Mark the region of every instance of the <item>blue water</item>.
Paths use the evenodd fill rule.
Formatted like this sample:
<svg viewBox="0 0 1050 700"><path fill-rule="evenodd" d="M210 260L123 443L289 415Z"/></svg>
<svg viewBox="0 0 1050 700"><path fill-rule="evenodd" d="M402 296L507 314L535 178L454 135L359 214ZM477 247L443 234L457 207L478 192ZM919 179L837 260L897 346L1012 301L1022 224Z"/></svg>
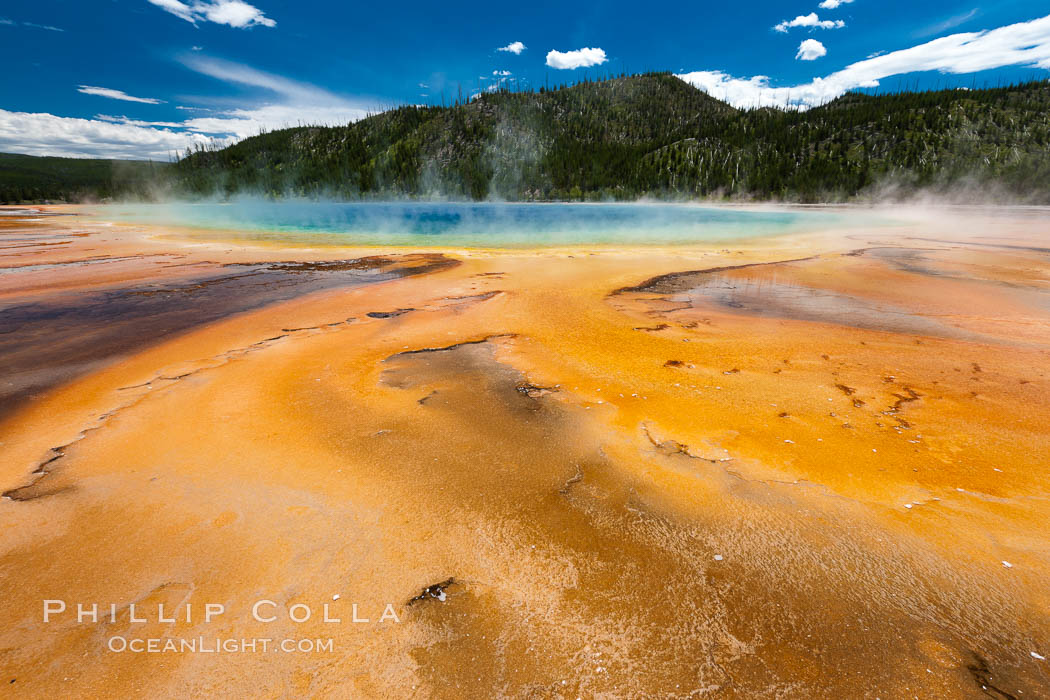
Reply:
<svg viewBox="0 0 1050 700"><path fill-rule="evenodd" d="M132 205L110 205L103 210L106 219L211 230L254 240L355 245L502 247L638 244L649 245L728 241L846 225L848 217L841 212L786 210L750 210L671 204L354 203L252 201L227 203ZM848 215L854 225L858 214Z"/></svg>

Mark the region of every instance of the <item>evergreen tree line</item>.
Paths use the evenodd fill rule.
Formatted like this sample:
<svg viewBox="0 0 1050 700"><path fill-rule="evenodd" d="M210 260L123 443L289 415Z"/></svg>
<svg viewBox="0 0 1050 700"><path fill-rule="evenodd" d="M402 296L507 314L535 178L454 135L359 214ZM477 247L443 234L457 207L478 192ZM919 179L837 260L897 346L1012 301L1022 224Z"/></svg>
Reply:
<svg viewBox="0 0 1050 700"><path fill-rule="evenodd" d="M962 185L995 189L1026 201L1050 202L1050 84L1042 82L978 90L944 90L878 95L852 93L812 110L751 109L739 111L668 74L644 74L525 92L497 91L446 107L402 107L341 128L305 127L267 133L216 152L200 152L182 160L175 169L179 192L203 197L248 192L270 196L328 196L347 199L434 196L475 199L548 200L727 197L804 201L839 201L876 193L883 188L949 190Z"/></svg>
<svg viewBox="0 0 1050 700"><path fill-rule="evenodd" d="M168 163L154 163L147 161L127 161L30 156L26 155L0 153L0 203L73 202L119 198L149 199L156 185L168 181Z"/></svg>

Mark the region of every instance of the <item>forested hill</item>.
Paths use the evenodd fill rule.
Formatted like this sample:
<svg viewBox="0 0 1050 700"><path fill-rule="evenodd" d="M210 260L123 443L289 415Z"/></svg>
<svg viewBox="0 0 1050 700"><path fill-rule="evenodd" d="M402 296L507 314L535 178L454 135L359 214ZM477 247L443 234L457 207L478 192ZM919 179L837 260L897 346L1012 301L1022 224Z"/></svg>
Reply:
<svg viewBox="0 0 1050 700"><path fill-rule="evenodd" d="M46 157L0 153L0 202L79 201L85 199L104 199L114 197L147 198L155 184L165 180L169 164L140 161Z"/></svg>
<svg viewBox="0 0 1050 700"><path fill-rule="evenodd" d="M737 110L668 74L649 74L585 83L550 91L491 93L452 107L404 107L338 128L293 128L260 135L217 152L199 152L176 165L179 191L204 196L249 192L274 196L330 196L342 198L437 195L456 198L524 200L727 197L813 201L839 201L889 188L944 190L964 186L1031 202L1050 202L1050 82L1038 82L1002 88L879 95L849 94L821 107L802 112L771 109Z"/></svg>
<svg viewBox="0 0 1050 700"><path fill-rule="evenodd" d="M967 190L979 196L1032 203L1050 203L1050 81L997 88L874 95L852 93L807 112L772 109L737 110L669 74L644 74L531 92L493 92L449 107L405 106L341 127L299 127L261 134L226 148L189 154L169 169L156 169L149 187L182 197L223 197L239 193L277 197L389 198L434 196L461 199L552 200L660 198L683 199L716 197L816 202L878 196L891 187L905 193ZM148 188L123 180L120 185L132 196Z"/></svg>
<svg viewBox="0 0 1050 700"><path fill-rule="evenodd" d="M708 123L720 123L736 110L675 78L665 75L650 75L584 83L551 91L490 93L451 107L401 107L344 127L296 128L263 134L217 152L199 152L180 162L178 172L184 184L199 194L209 194L217 186L224 192L254 190L266 194L309 195L319 191L339 197L437 194L457 198L557 199L578 198L584 193L633 195L637 190L637 170L643 158L663 146L692 137Z"/></svg>

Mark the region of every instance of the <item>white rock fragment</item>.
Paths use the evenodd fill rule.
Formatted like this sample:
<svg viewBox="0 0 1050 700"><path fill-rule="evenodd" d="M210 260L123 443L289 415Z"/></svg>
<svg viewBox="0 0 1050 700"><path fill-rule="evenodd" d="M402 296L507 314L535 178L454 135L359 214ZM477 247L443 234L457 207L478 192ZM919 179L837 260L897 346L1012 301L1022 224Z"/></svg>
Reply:
<svg viewBox="0 0 1050 700"><path fill-rule="evenodd" d="M1038 660L1045 660L1045 657L1034 651L1030 652L1030 653L1032 657Z"/></svg>
<svg viewBox="0 0 1050 700"><path fill-rule="evenodd" d="M340 595L338 594L334 594L332 597L333 600L338 600L340 599Z"/></svg>
<svg viewBox="0 0 1050 700"><path fill-rule="evenodd" d="M723 560L723 556L721 554L718 554L714 555L714 560L717 561L721 561Z"/></svg>
<svg viewBox="0 0 1050 700"><path fill-rule="evenodd" d="M908 503L903 506L907 509L912 509L914 504Z"/></svg>
<svg viewBox="0 0 1050 700"><path fill-rule="evenodd" d="M1011 568L1014 566L1009 562L1004 560L1000 563L1006 568Z"/></svg>
<svg viewBox="0 0 1050 700"><path fill-rule="evenodd" d="M794 441L793 441L789 439L785 439L784 442L788 444L794 444Z"/></svg>

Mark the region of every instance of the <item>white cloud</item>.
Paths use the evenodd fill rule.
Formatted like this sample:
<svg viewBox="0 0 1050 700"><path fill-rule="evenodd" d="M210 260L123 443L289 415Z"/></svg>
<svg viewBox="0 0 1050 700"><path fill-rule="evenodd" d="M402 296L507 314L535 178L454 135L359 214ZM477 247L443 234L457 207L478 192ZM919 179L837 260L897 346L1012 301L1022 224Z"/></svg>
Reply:
<svg viewBox="0 0 1050 700"><path fill-rule="evenodd" d="M304 124L319 125L335 125L351 123L378 111L377 107L350 100L318 87L255 69L249 66L198 55L192 55L182 59L183 64L195 71L226 82L259 88L276 95L277 101L254 107L217 110L218 116L185 121L187 128L215 134L229 134L242 138L256 134L262 129L271 130Z"/></svg>
<svg viewBox="0 0 1050 700"><path fill-rule="evenodd" d="M80 85L77 92L124 101L148 104L162 104L164 101L154 98L147 98L135 97L127 94L122 91L108 88Z"/></svg>
<svg viewBox="0 0 1050 700"><path fill-rule="evenodd" d="M280 76L237 63L195 54L180 59L185 66L199 73L227 82L259 88L275 93L285 98L285 102L306 108L313 106L352 108L346 99L319 87ZM366 110L358 106L353 108L364 114Z"/></svg>
<svg viewBox="0 0 1050 700"><path fill-rule="evenodd" d="M960 33L940 38L906 49L891 52L854 63L839 71L805 84L787 87L772 87L767 76L739 78L717 71L698 71L679 75L680 78L737 107L783 106L813 107L824 103L853 89L877 87L880 80L891 76L923 71L939 71L943 73L963 74L1016 65L1050 69L1050 16L980 32Z"/></svg>
<svg viewBox="0 0 1050 700"><path fill-rule="evenodd" d="M275 27L277 22L266 17L262 11L242 0L192 0L188 3L181 0L146 0L150 3L161 8L170 13L195 25L202 20L238 28L246 28L254 26Z"/></svg>
<svg viewBox="0 0 1050 700"><path fill-rule="evenodd" d="M821 42L814 39L806 39L801 42L795 58L798 60L808 61L812 61L827 55L827 51L825 47Z"/></svg>
<svg viewBox="0 0 1050 700"><path fill-rule="evenodd" d="M918 32L917 36L923 37L934 35L961 25L967 22L978 14L978 10L975 8L967 12L950 17L940 22L930 26Z"/></svg>
<svg viewBox="0 0 1050 700"><path fill-rule="evenodd" d="M45 25L31 22L22 22L21 24L28 27L46 30L56 32L64 32L65 30L61 28L49 25ZM20 23L6 18L0 18L0 25L14 26Z"/></svg>
<svg viewBox="0 0 1050 700"><path fill-rule="evenodd" d="M214 142L212 138L198 133L180 132L169 129L148 128L130 124L119 124L106 121L61 117L50 114L11 112L0 108L0 152L11 152L38 155L127 159L132 158L152 158L158 160L166 160L170 152L183 151L196 144L208 144Z"/></svg>
<svg viewBox="0 0 1050 700"><path fill-rule="evenodd" d="M512 72L507 70L492 70L492 77L486 76L479 76L479 81L490 83L484 88L484 92L495 92L509 83L512 84L516 82ZM482 91L475 91L472 97L476 97Z"/></svg>
<svg viewBox="0 0 1050 700"><path fill-rule="evenodd" d="M24 25L30 27L57 32L64 32L64 29L49 25L46 25L29 22L23 22Z"/></svg>
<svg viewBox="0 0 1050 700"><path fill-rule="evenodd" d="M180 0L149 0L147 1L189 22L194 23L199 19L195 14L191 7Z"/></svg>
<svg viewBox="0 0 1050 700"><path fill-rule="evenodd" d="M148 121L119 116L99 115L93 119L68 118L44 113L35 114L0 111L0 152L79 157L167 159L169 153L197 145L226 145L267 130L306 125L335 125L351 123L379 110L334 94L318 87L254 69L248 66L191 54L183 59L184 64L194 70L226 82L258 88L271 94L272 100L253 105L209 108L178 105L175 109L190 113L185 121ZM120 91L83 86L83 92L145 103L148 98L133 98Z"/></svg>
<svg viewBox="0 0 1050 700"><path fill-rule="evenodd" d="M853 2L853 0L825 0L817 6L822 9L834 10L843 5Z"/></svg>
<svg viewBox="0 0 1050 700"><path fill-rule="evenodd" d="M355 107L327 106L308 106L273 104L250 108L238 108L219 112L220 116L189 119L182 123L185 129L205 134L233 136L238 140L256 135L264 130L273 130L304 125L323 125L327 126L344 125L361 119L368 115L369 111Z"/></svg>
<svg viewBox="0 0 1050 700"><path fill-rule="evenodd" d="M558 69L574 69L599 65L607 61L606 52L600 48L583 48L566 52L550 51L546 57L546 66Z"/></svg>
<svg viewBox="0 0 1050 700"><path fill-rule="evenodd" d="M500 52L507 52L519 55L527 48L521 41L514 41L506 46L496 49Z"/></svg>
<svg viewBox="0 0 1050 700"><path fill-rule="evenodd" d="M800 15L791 21L785 20L773 27L775 31L783 33L787 32L790 28L801 27L813 29L817 28L826 29L835 29L844 27L845 23L841 20L820 20L816 13L811 13L807 15Z"/></svg>
<svg viewBox="0 0 1050 700"><path fill-rule="evenodd" d="M148 121L134 120L124 116L113 116L102 114L98 114L93 118L99 120L113 123L144 127L183 128L183 123L178 122Z"/></svg>
<svg viewBox="0 0 1050 700"><path fill-rule="evenodd" d="M360 107L344 104L317 105L299 104L271 104L255 107L212 111L213 116L194 117L181 122L143 121L121 116L98 115L93 119L68 118L45 113L19 113L0 110L0 151L40 155L129 159L151 158L165 161L171 152L182 152L195 145L226 145L257 134L261 131L311 124L335 125L348 123L366 116L368 112Z"/></svg>

